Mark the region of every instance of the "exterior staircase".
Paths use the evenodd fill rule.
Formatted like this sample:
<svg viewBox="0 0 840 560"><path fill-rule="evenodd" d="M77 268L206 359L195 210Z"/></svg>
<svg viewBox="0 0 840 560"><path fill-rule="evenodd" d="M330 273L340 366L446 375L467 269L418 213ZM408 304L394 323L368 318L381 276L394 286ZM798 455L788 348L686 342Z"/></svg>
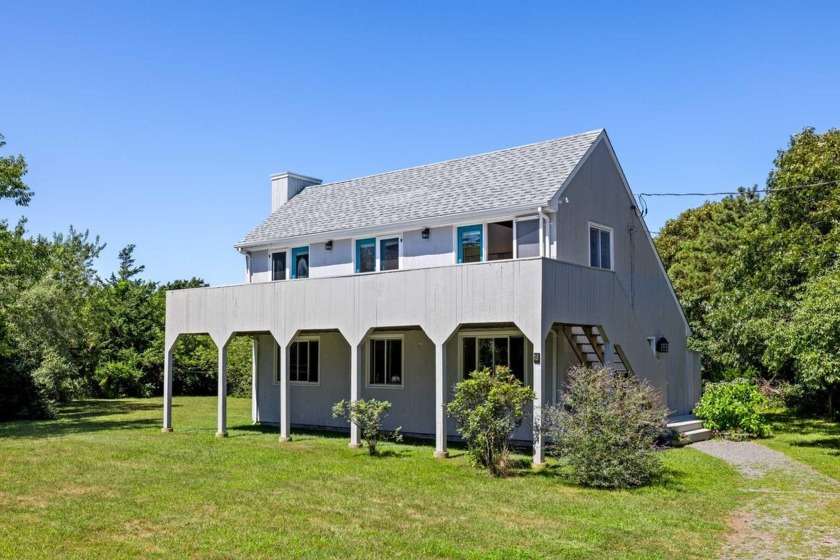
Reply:
<svg viewBox="0 0 840 560"><path fill-rule="evenodd" d="M605 334L596 326L584 326L566 325L563 330L580 362L592 366L611 362L613 371L633 374L633 370L628 363L620 345L616 344L611 345L613 355L611 360L607 360L604 354L607 340ZM693 415L674 416L666 426L670 432L679 436L675 440L682 445L689 444L710 439L713 435L711 431L703 427L702 422Z"/></svg>
<svg viewBox="0 0 840 560"><path fill-rule="evenodd" d="M590 366L603 364L611 361L613 371L633 374L619 345L612 345L613 355L609 361L604 355L605 349L605 338L598 326L565 326L564 332L578 358L581 362Z"/></svg>
<svg viewBox="0 0 840 560"><path fill-rule="evenodd" d="M713 435L711 431L703 427L702 422L693 415L672 416L671 421L665 426L672 432L678 434L685 444L693 443L710 439Z"/></svg>

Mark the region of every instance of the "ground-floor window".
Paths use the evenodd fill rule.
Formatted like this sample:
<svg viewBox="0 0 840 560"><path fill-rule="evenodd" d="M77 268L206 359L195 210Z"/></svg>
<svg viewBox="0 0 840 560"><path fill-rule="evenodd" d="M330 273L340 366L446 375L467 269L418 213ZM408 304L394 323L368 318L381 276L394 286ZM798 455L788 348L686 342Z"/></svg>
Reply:
<svg viewBox="0 0 840 560"><path fill-rule="evenodd" d="M291 382L317 384L319 381L319 341L316 339L309 339L305 340L297 340L292 342L289 349L289 374ZM279 382L281 378L280 364L282 364L282 350L278 345L276 360L276 380Z"/></svg>
<svg viewBox="0 0 840 560"><path fill-rule="evenodd" d="M369 385L376 386L391 386L398 387L403 385L403 338L372 338L369 342L368 368L369 372Z"/></svg>
<svg viewBox="0 0 840 560"><path fill-rule="evenodd" d="M462 375L465 379L472 372L486 367L492 369L501 365L509 367L516 378L525 383L525 340L523 336L479 336L463 336L462 341Z"/></svg>

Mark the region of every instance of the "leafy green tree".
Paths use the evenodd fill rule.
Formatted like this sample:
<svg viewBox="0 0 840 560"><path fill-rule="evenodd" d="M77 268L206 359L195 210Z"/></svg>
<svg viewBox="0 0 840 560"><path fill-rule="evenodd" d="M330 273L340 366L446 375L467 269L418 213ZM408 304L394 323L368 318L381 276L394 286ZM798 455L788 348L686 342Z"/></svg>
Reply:
<svg viewBox="0 0 840 560"><path fill-rule="evenodd" d="M664 431L668 410L663 404L660 393L648 383L632 375L617 373L602 367L595 368L580 366L571 369L568 374L569 382L565 389L560 403L546 408L541 429L550 443L549 452L559 458L568 468L568 476L577 483L588 486L606 488L630 488L647 484L661 472L661 459L654 446L657 439Z"/></svg>
<svg viewBox="0 0 840 560"><path fill-rule="evenodd" d="M33 194L27 184L23 181L23 177L28 173L28 167L23 155L14 156L15 155L11 155L0 158L0 199L8 198L14 201L17 206L27 206L32 198ZM0 148L3 148L6 144L4 135L0 134Z"/></svg>
<svg viewBox="0 0 840 560"><path fill-rule="evenodd" d="M354 401L342 400L334 405L332 411L333 417L342 418L358 427L368 449L369 455L374 456L378 454L380 444L384 441L389 439L401 442L400 427L388 434L382 431L382 423L391 406L391 402L374 399L359 399Z"/></svg>
<svg viewBox="0 0 840 560"><path fill-rule="evenodd" d="M486 468L495 476L505 476L509 470L510 440L513 434L522 424L525 418L525 406L535 398L535 394L531 388L523 385L506 366L498 366L493 370L486 368L471 373L469 377L456 384L454 399L446 405L447 411L457 422L459 432L467 443L470 459L474 465Z"/></svg>

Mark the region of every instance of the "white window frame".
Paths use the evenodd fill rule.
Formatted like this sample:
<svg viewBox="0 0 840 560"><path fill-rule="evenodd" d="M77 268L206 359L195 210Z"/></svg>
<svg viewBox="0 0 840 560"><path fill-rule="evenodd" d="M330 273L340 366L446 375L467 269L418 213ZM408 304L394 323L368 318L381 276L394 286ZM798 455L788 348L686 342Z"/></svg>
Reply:
<svg viewBox="0 0 840 560"><path fill-rule="evenodd" d="M293 339L290 343L303 342L309 342L314 341L318 342L318 382L304 381L294 381L290 379L290 385L315 387L321 384L321 369L322 357L321 352L322 346L319 336L301 336ZM280 345L275 342L273 356L274 368L274 385L281 385L280 373L281 374L277 358L277 356L280 351Z"/></svg>
<svg viewBox="0 0 840 560"><path fill-rule="evenodd" d="M464 356L463 347L463 338L498 338L523 337L525 345L524 355L524 370L523 374L524 380L524 385L530 386L532 376L528 358L528 346L531 344L529 340L521 331L514 329L508 329L506 330L479 330L459 332L458 337L458 351L457 378L460 382L465 379L463 371L463 360Z"/></svg>
<svg viewBox="0 0 840 560"><path fill-rule="evenodd" d="M615 271L615 258L614 243L615 237L613 228L599 223L589 221L586 233L586 252L585 250L587 266L601 270L606 270ZM592 266L591 261L590 231L593 228L610 233L610 268L604 268L600 266ZM600 239L599 241L599 249L600 247Z"/></svg>
<svg viewBox="0 0 840 560"><path fill-rule="evenodd" d="M513 259L519 259L518 251L518 247L517 238L518 231L517 222L532 221L539 220L541 216L537 215L531 215L514 218L513 221L514 226L513 229Z"/></svg>
<svg viewBox="0 0 840 560"><path fill-rule="evenodd" d="M382 269L381 247L381 241L393 239L398 239L398 249L399 253L398 258L398 270L404 270L403 261L403 234L395 234L393 235L376 236L375 240L376 272L394 272L392 271L386 271ZM355 262L354 264L354 271L355 269Z"/></svg>
<svg viewBox="0 0 840 560"><path fill-rule="evenodd" d="M646 337L646 341L647 341L654 356L656 356L657 352L656 351L656 337Z"/></svg>
<svg viewBox="0 0 840 560"><path fill-rule="evenodd" d="M405 359L406 349L405 338L403 334L395 334L383 333L369 336L366 343L366 352L365 387L373 389L404 389L406 373L405 368ZM370 381L371 377L373 352L371 342L374 340L400 340L402 348L401 357L401 379L400 384L375 384Z"/></svg>
<svg viewBox="0 0 840 560"><path fill-rule="evenodd" d="M354 275L361 275L372 274L380 272L396 272L394 271L383 271L381 264L381 254L380 241L391 239L398 239L399 247L399 253L398 270L404 270L403 242L405 238L402 231L393 233L375 236L368 235L366 236L357 236L351 238L352 254L351 262L352 266L352 271ZM357 268L357 242L361 240L368 240L374 238L375 252L375 270L367 272L356 272Z"/></svg>
<svg viewBox="0 0 840 560"><path fill-rule="evenodd" d="M290 250L291 249L284 248L280 249L275 249L269 250L268 255L268 266L269 282L278 282L283 281L290 280L290 270L289 266ZM274 272L273 263L273 256L279 253L286 253L286 276L285 280L274 280L273 277Z"/></svg>
<svg viewBox="0 0 840 560"><path fill-rule="evenodd" d="M451 227L452 229L451 235L453 243L452 258L453 264L463 265L478 264L490 262L488 258L489 245L488 240L488 225L490 224L508 221L513 221L513 258L508 260L514 260L518 259L518 251L516 242L517 238L517 222L521 221L536 220L540 219L539 215L526 214L518 216L499 217L491 220L477 221L466 221L454 223ZM473 226L475 225L482 225L482 261L479 263L458 263L458 227Z"/></svg>

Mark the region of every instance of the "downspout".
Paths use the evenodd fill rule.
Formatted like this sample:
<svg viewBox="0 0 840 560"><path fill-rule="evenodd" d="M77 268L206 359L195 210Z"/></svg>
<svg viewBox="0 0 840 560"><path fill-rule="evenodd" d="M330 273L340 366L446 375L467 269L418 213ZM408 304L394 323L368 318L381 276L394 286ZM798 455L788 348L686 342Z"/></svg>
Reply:
<svg viewBox="0 0 840 560"><path fill-rule="evenodd" d="M548 250L548 245L546 241L546 236L549 226L548 217L545 213L541 205L537 209L539 217L540 257L545 257Z"/></svg>

